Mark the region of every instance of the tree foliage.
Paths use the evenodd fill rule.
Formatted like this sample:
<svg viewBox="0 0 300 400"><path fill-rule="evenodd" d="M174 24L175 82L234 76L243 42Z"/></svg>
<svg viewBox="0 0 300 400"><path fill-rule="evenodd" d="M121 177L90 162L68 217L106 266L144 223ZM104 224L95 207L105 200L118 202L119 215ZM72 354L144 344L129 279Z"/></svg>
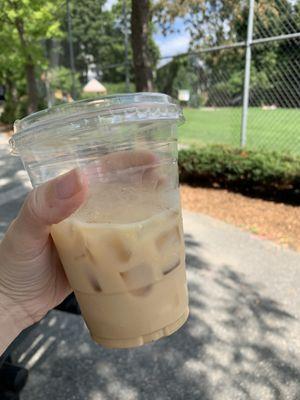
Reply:
<svg viewBox="0 0 300 400"><path fill-rule="evenodd" d="M247 30L248 8L248 1L224 0L183 0L179 1L169 0L158 0L154 6L154 12L157 21L160 25L164 34L172 31L174 21L179 17L184 19L185 29L190 32L191 39L190 48L194 50L200 47L220 45L228 42L245 40ZM255 2L255 11L254 36L268 35L273 36L279 35L285 32L285 27L293 31L299 31L299 2L295 4L288 0L261 0Z"/></svg>
<svg viewBox="0 0 300 400"><path fill-rule="evenodd" d="M27 111L29 112L36 111L38 104L38 88L36 82L36 75L45 67L46 63L42 40L51 37L61 37L62 33L60 29L60 25L58 15L60 11L60 6L61 1L55 0L50 2L46 0L0 0L0 21L2 28L0 35L0 80L7 86L8 98L7 105L13 110L15 98L14 92L20 91L19 95L22 94L23 88L22 81L26 79Z"/></svg>
<svg viewBox="0 0 300 400"><path fill-rule="evenodd" d="M111 73L110 65L122 64L124 57L124 41L122 31L122 26L118 20L120 16L114 15L113 12L104 9L105 0L87 0L83 1L71 0L71 10L73 29L73 35L76 59L76 68L81 74L83 83L86 81L87 66L92 63L96 64L98 72L103 74L102 80L118 81L124 78L124 69L123 65L117 66L113 69L114 73Z"/></svg>
<svg viewBox="0 0 300 400"><path fill-rule="evenodd" d="M188 31L191 38L188 52L196 52L204 48L229 44L235 42L244 42L247 36L248 14L248 2L231 0L183 0L179 2L171 0L158 0L155 4L155 13L157 22L165 35L172 31L175 20L179 17L184 20L184 29ZM278 95L282 86L291 86L285 91L289 93L295 91L295 78L293 68L284 68L294 63L299 45L299 39L292 41L271 42L266 45L257 45L253 47L251 69L251 88L250 105L261 105L260 102L269 103L273 97L277 105L292 106L297 106L290 96L286 102L286 96L281 99ZM207 99L207 105L240 105L242 98L243 81L245 61L245 51L243 47L234 49L198 54L194 69L188 73L193 74L199 89ZM300 31L300 2L294 3L287 0L262 0L255 2L254 38L280 35L280 34ZM176 86L186 84L184 79L174 76L173 93ZM178 58L172 62L178 63ZM159 70L158 76L162 75Z"/></svg>
<svg viewBox="0 0 300 400"><path fill-rule="evenodd" d="M80 72L82 83L86 82L88 65L92 63L96 64L97 71L101 79L105 82L113 82L117 83L125 80L125 60L124 31L126 26L128 33L128 54L130 77L132 81L133 77L133 57L132 46L130 45L131 31L131 0L126 0L126 16L123 15L123 0L118 0L113 6L111 10L104 8L106 0L87 0L81 1L75 0L71 0L71 10L73 30L73 34L76 62L76 70ZM151 67L155 68L159 55L158 49L150 34L148 44ZM68 67L68 51L66 48L65 55L64 65ZM152 24L150 23L149 27L152 34ZM67 26L64 24L64 29L67 34Z"/></svg>

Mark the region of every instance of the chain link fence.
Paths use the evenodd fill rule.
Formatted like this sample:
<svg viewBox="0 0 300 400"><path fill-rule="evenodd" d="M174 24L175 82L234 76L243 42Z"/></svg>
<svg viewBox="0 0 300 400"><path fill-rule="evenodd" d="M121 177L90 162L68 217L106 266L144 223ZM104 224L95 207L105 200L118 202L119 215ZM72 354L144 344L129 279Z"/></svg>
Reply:
<svg viewBox="0 0 300 400"><path fill-rule="evenodd" d="M262 9L265 2L249 0L248 28L243 41L233 42L227 45L200 49L194 53L183 54L169 60L158 72L158 89L180 98L186 97L181 103L185 106L186 124L181 127L180 138L183 143L206 144L217 143L238 146L242 145L248 148L295 154L300 155L300 1L277 0L266 10ZM176 75L172 85L167 81L172 79L172 73L175 69L177 63Z"/></svg>
<svg viewBox="0 0 300 400"><path fill-rule="evenodd" d="M156 91L167 93L180 100L184 108L186 123L180 127L180 141L184 144L223 144L260 150L275 151L300 155L300 0L242 0L232 3L232 8L238 7L223 21L224 32L229 30L231 14L235 12L235 35L224 34L222 39L213 47L200 46L186 53L159 59L159 67L155 74ZM123 92L134 91L134 74L132 66L132 55L127 36L129 27L128 12L123 9L123 17L119 16L117 24L118 34L110 38L111 42L98 46L96 54L89 56L91 60L81 60L82 44L79 37L74 37L74 54L78 69L82 63L86 65L86 70L78 84L78 94L81 90L81 98L90 97L90 93L82 93L82 87L93 77L99 79L105 88L105 93L111 94ZM69 66L68 57L60 57L51 47L47 50L53 71L45 75L45 82L49 77L51 97L64 98L69 89L70 84L65 77L71 74L61 66ZM115 54L110 65L107 58L111 51L110 45L117 42ZM76 14L73 9L73 27L76 27ZM205 24L199 27L205 32ZM58 44L52 43L54 50ZM61 53L68 55L62 48ZM124 57L124 45L127 51ZM55 87L54 81L59 82ZM98 60L94 59L98 53Z"/></svg>

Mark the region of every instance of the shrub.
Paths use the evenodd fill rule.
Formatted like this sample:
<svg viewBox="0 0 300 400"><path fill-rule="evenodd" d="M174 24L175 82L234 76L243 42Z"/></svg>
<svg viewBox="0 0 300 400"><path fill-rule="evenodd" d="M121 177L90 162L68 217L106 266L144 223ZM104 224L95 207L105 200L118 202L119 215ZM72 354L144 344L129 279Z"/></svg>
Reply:
<svg viewBox="0 0 300 400"><path fill-rule="evenodd" d="M179 151L179 169L181 182L188 182L193 184L211 186L216 186L242 192L242 193L259 196L276 200L291 202L300 204L300 158L287 156L272 152L252 151L220 146L209 146L201 148L182 150Z"/></svg>
<svg viewBox="0 0 300 400"><path fill-rule="evenodd" d="M4 108L3 112L0 117L0 120L2 123L10 125L12 127L13 124L16 119L20 119L26 116L27 112L27 98L26 96L22 96L18 101L15 101L11 99L9 101L5 101L4 104Z"/></svg>

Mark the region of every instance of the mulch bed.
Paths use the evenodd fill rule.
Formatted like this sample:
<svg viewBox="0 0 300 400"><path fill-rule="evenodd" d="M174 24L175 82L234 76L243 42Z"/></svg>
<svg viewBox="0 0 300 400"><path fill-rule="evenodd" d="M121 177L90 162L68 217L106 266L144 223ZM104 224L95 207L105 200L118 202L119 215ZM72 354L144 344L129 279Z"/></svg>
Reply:
<svg viewBox="0 0 300 400"><path fill-rule="evenodd" d="M291 248L300 252L300 207L273 202L255 198L247 197L240 194L221 189L194 187L186 185L181 185L181 196L183 208L192 211L209 215L213 217L234 225L262 237L273 241L283 246Z"/></svg>

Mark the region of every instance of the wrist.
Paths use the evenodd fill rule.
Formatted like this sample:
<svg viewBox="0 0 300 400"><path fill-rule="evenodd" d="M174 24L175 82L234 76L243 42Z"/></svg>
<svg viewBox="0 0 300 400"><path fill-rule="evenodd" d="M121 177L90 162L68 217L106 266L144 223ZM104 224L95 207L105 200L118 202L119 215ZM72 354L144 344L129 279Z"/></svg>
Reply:
<svg viewBox="0 0 300 400"><path fill-rule="evenodd" d="M24 313L20 307L16 304L8 297L0 293L0 356L10 344L21 332L24 329L30 325L28 318L24 318Z"/></svg>

